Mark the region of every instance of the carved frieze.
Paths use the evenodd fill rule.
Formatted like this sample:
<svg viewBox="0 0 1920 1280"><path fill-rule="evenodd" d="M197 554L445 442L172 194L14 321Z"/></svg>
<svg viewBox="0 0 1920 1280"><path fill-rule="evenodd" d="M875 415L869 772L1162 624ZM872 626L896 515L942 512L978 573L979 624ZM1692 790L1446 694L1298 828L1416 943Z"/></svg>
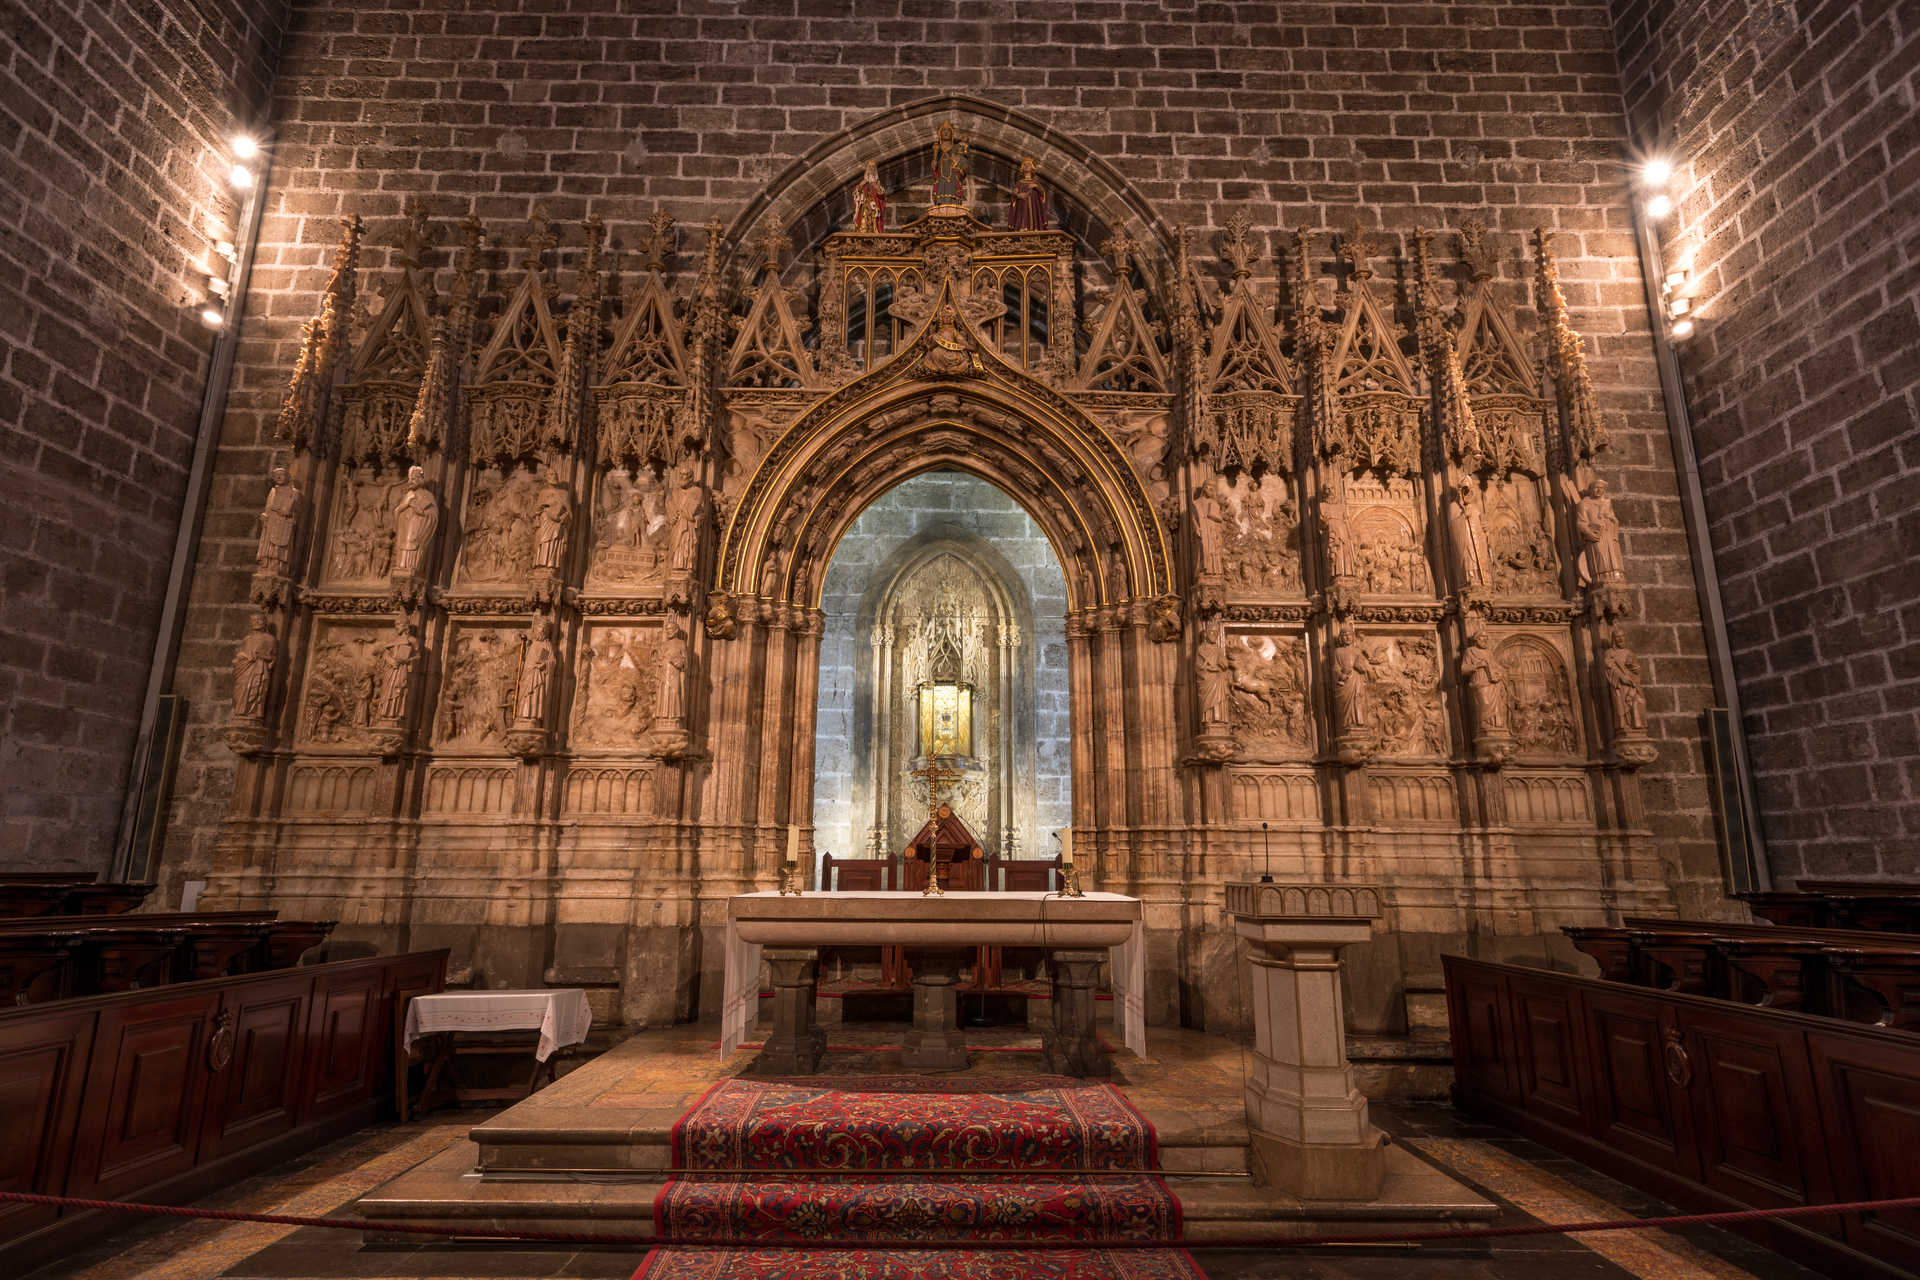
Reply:
<svg viewBox="0 0 1920 1280"><path fill-rule="evenodd" d="M1577 733L1572 688L1563 654L1555 645L1538 636L1516 635L1499 643L1496 656L1501 670L1508 728L1516 754L1523 756L1567 756L1577 752Z"/></svg>
<svg viewBox="0 0 1920 1280"><path fill-rule="evenodd" d="M659 682L662 672L660 627L589 624L583 632L576 667L571 744L575 749L614 750L638 755L654 721L659 700Z"/></svg>
<svg viewBox="0 0 1920 1280"><path fill-rule="evenodd" d="M1414 481L1403 478L1382 479L1367 477L1350 482L1346 490L1346 517L1353 541L1352 573L1363 595L1433 595L1433 579L1425 545L1424 522Z"/></svg>
<svg viewBox="0 0 1920 1280"><path fill-rule="evenodd" d="M405 486L390 472L384 473L368 468L353 468L343 472L336 489L335 508L329 527L325 580L330 583L351 584L386 583L392 566L393 532L389 512Z"/></svg>
<svg viewBox="0 0 1920 1280"><path fill-rule="evenodd" d="M1228 645L1233 718L1243 755L1250 758L1302 758L1313 750L1313 734L1306 644L1299 634L1236 634Z"/></svg>
<svg viewBox="0 0 1920 1280"><path fill-rule="evenodd" d="M1225 509L1223 537L1224 578L1230 592L1270 596L1298 596L1303 593L1299 511L1289 484L1283 476L1270 474L1257 479L1243 473L1233 483L1221 485Z"/></svg>
<svg viewBox="0 0 1920 1280"><path fill-rule="evenodd" d="M1451 737L1440 687L1443 674L1437 640L1431 634L1389 634L1370 634L1358 640L1358 675L1363 688L1359 719L1377 756L1384 758L1444 757L1450 753Z"/></svg>
<svg viewBox="0 0 1920 1280"><path fill-rule="evenodd" d="M378 650L389 634L374 627L344 623L324 623L317 627L308 653L295 730L295 744L308 747L375 749L381 706Z"/></svg>
<svg viewBox="0 0 1920 1280"><path fill-rule="evenodd" d="M514 715L523 630L516 628L461 623L449 629L444 670L433 733L436 748L463 751L501 750Z"/></svg>

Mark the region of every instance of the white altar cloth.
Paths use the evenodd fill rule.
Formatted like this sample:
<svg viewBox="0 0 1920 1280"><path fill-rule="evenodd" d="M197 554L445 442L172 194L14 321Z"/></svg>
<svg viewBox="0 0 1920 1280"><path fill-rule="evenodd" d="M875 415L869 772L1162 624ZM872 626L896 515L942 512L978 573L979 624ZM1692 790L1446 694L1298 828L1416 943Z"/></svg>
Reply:
<svg viewBox="0 0 1920 1280"><path fill-rule="evenodd" d="M918 892L809 892L797 896L762 892L731 897L726 931L720 1054L725 1055L746 1041L757 1014L763 946L896 945L911 949L993 945L1034 947L1050 950L1110 950L1111 982L1125 1046L1138 1055L1145 1056L1143 916L1139 900L1121 895L1091 892L1074 899L1054 893L972 892L954 891L932 898Z"/></svg>
<svg viewBox="0 0 1920 1280"><path fill-rule="evenodd" d="M543 1063L556 1049L584 1041L591 1026L591 1012L583 989L535 989L523 990L454 991L418 996L409 1001L402 1041L408 1051L420 1035L457 1031L537 1030L540 1034L534 1057Z"/></svg>

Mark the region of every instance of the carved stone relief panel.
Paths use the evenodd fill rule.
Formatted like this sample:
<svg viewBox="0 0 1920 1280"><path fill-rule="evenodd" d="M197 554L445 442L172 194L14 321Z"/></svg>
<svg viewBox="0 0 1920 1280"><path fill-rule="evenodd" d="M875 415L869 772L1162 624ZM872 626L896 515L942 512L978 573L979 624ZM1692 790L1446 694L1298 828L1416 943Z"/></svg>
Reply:
<svg viewBox="0 0 1920 1280"><path fill-rule="evenodd" d="M666 575L669 540L666 485L652 468L641 468L636 472L614 467L601 477L595 496L592 541L587 578L589 584L613 587L641 587L662 582Z"/></svg>
<svg viewBox="0 0 1920 1280"><path fill-rule="evenodd" d="M1346 492L1347 510L1354 545L1353 568L1362 594L1431 596L1434 582L1427 554L1423 516L1415 483L1402 477L1384 481L1368 475L1349 482Z"/></svg>
<svg viewBox="0 0 1920 1280"><path fill-rule="evenodd" d="M1230 588L1249 593L1295 597L1303 594L1298 507L1288 482L1279 476L1268 475L1256 480L1243 473L1233 484L1222 486L1226 504L1223 533L1225 572Z"/></svg>
<svg viewBox="0 0 1920 1280"><path fill-rule="evenodd" d="M469 814L504 813L511 811L514 797L514 774L512 768L488 768L471 765L437 766L428 771L424 804L426 811Z"/></svg>
<svg viewBox="0 0 1920 1280"><path fill-rule="evenodd" d="M1504 775L1504 788L1509 820L1517 824L1585 824L1591 821L1592 813L1590 782L1584 774L1530 773L1509 769Z"/></svg>
<svg viewBox="0 0 1920 1280"><path fill-rule="evenodd" d="M367 748L373 745L372 729L380 713L379 696L378 649L389 633L375 625L322 622L315 631L298 710L295 741L300 746Z"/></svg>
<svg viewBox="0 0 1920 1280"><path fill-rule="evenodd" d="M486 751L501 749L514 713L515 693L524 633L521 629L494 625L456 624L449 632L439 703L432 738L439 749Z"/></svg>
<svg viewBox="0 0 1920 1280"><path fill-rule="evenodd" d="M1458 811L1456 786L1450 774L1390 771L1374 773L1369 782L1375 817L1401 823L1450 825L1457 821Z"/></svg>
<svg viewBox="0 0 1920 1280"><path fill-rule="evenodd" d="M1231 705L1235 730L1244 757L1258 759L1302 758L1312 753L1314 743L1306 646L1300 634L1243 633L1233 635L1227 646L1230 674Z"/></svg>
<svg viewBox="0 0 1920 1280"><path fill-rule="evenodd" d="M490 468L479 470L470 488L463 523L462 544L454 576L457 585L477 585L524 581L533 562L535 505L540 483L524 469L516 468L505 476Z"/></svg>
<svg viewBox="0 0 1920 1280"><path fill-rule="evenodd" d="M1229 795L1233 819L1244 822L1269 821L1318 823L1321 815L1319 785L1311 771L1294 772L1266 769L1235 769L1229 771L1231 782Z"/></svg>
<svg viewBox="0 0 1920 1280"><path fill-rule="evenodd" d="M324 579L331 584L386 584L392 565L393 527L391 511L405 485L399 476L361 468L343 471L336 488L335 509L329 527L329 546Z"/></svg>
<svg viewBox="0 0 1920 1280"><path fill-rule="evenodd" d="M1499 595L1558 596L1561 592L1561 579L1550 508L1544 499L1538 482L1524 474L1514 473L1487 483L1484 506L1492 591Z"/></svg>
<svg viewBox="0 0 1920 1280"><path fill-rule="evenodd" d="M1506 639L1497 648L1497 660L1502 671L1509 729L1516 753L1523 755L1574 755L1578 747L1576 720L1565 656L1557 646L1543 637L1523 634Z"/></svg>
<svg viewBox="0 0 1920 1280"><path fill-rule="evenodd" d="M1448 756L1452 738L1440 689L1442 668L1437 639L1430 633L1365 635L1360 642L1360 667L1365 680L1366 709L1371 721L1376 755L1385 758L1428 758Z"/></svg>
<svg viewBox="0 0 1920 1280"><path fill-rule="evenodd" d="M661 627L654 625L611 625L590 623L584 630L576 666L577 681L574 695L571 743L576 749L601 749L637 753L654 720L659 699Z"/></svg>

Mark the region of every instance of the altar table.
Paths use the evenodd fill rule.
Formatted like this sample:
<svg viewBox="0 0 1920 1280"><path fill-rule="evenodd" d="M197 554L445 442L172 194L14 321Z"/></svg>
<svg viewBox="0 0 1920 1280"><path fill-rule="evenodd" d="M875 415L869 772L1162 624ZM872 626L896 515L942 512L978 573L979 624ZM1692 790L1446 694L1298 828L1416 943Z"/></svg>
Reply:
<svg viewBox="0 0 1920 1280"><path fill-rule="evenodd" d="M1112 985L1126 1047L1144 1056L1144 952L1141 902L1123 895L1090 892L1076 899L1042 892L949 892L938 897L912 892L747 893L730 898L725 953L721 1048L723 1056L744 1042L757 1014L761 961L773 971L776 1021L767 1046L774 1066L787 1071L810 1071L823 1038L811 1015L817 949L824 946L899 946L918 954L915 979L915 1026L906 1046L907 1065L950 1067L965 1061L953 1008L953 985L961 952L980 945L1032 947L1050 951L1055 991L1054 1028L1047 1048L1058 1069L1072 1074L1101 1073L1106 1067L1093 1032L1093 989L1100 961L1110 960Z"/></svg>

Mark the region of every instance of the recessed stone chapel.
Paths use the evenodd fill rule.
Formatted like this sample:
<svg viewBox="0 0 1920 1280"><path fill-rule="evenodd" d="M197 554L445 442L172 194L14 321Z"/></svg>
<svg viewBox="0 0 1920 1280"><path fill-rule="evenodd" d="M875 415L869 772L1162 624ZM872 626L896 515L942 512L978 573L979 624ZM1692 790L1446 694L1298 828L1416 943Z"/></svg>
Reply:
<svg viewBox="0 0 1920 1280"><path fill-rule="evenodd" d="M289 1216L258 1239L147 1230L130 1257L207 1276L357 1276L401 1240L388 1275L457 1275L466 1249L517 1275L1154 1278L1487 1274L1897 1276L1920 1266L1920 302L1915 16L1896 4L1593 0L1553 6L726 1L672 4L105 0L19 12L0 30L0 427L14 512L0 537L0 1092L26 1138L0 1144L0 1260L92 1277L146 1202ZM1748 1216L1682 1231L1680 1212Z"/></svg>

